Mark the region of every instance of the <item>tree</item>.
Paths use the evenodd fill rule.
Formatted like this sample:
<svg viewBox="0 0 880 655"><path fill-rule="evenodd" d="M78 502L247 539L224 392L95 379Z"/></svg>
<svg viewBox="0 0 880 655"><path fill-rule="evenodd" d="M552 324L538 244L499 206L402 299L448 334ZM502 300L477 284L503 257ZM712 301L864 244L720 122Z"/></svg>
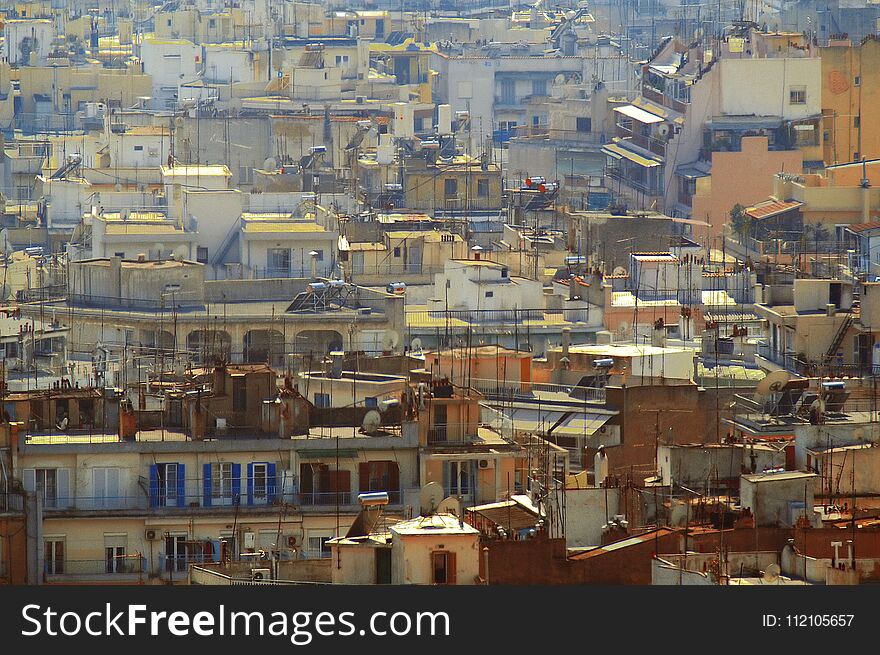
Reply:
<svg viewBox="0 0 880 655"><path fill-rule="evenodd" d="M747 214L745 206L738 203L729 211L731 225L736 234L742 237L750 236L752 223L752 218Z"/></svg>

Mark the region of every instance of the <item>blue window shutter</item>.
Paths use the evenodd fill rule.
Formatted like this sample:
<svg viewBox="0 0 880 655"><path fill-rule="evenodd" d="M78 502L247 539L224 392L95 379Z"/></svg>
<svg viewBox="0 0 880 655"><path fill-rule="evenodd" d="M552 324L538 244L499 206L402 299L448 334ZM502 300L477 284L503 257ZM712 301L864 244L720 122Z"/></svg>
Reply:
<svg viewBox="0 0 880 655"><path fill-rule="evenodd" d="M220 562L220 540L216 540L211 542L212 546L212 562Z"/></svg>
<svg viewBox="0 0 880 655"><path fill-rule="evenodd" d="M449 493L451 488L451 473L450 469L451 465L449 461L443 461L443 482L444 494Z"/></svg>
<svg viewBox="0 0 880 655"><path fill-rule="evenodd" d="M186 507L186 488L185 465L181 463L177 463L177 506L182 507Z"/></svg>
<svg viewBox="0 0 880 655"><path fill-rule="evenodd" d="M241 486L241 464L232 464L232 486L233 504L240 504Z"/></svg>
<svg viewBox="0 0 880 655"><path fill-rule="evenodd" d="M254 471L254 464L250 462L247 466L247 505L254 505L254 481L253 477Z"/></svg>
<svg viewBox="0 0 880 655"><path fill-rule="evenodd" d="M150 481L150 507L157 507L158 505L159 488L158 477L158 465L150 465L149 477Z"/></svg>
<svg viewBox="0 0 880 655"><path fill-rule="evenodd" d="M276 464L272 463L267 463L267 491L268 501L270 504L275 502L277 491Z"/></svg>
<svg viewBox="0 0 880 655"><path fill-rule="evenodd" d="M204 492L203 505L207 507L211 505L212 485L211 480L211 463L206 463L203 467L204 474L203 481L203 488Z"/></svg>

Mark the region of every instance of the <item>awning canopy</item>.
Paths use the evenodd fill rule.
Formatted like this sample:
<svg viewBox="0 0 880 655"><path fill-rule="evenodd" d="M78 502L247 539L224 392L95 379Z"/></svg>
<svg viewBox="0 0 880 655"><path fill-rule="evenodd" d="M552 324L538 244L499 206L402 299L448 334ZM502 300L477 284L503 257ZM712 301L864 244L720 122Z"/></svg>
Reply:
<svg viewBox="0 0 880 655"><path fill-rule="evenodd" d="M660 166L661 162L643 156L627 149L615 143L611 143L602 146L602 152L617 159L625 158L642 167L648 168Z"/></svg>
<svg viewBox="0 0 880 655"><path fill-rule="evenodd" d="M614 111L633 119L644 124L652 124L662 122L663 118L630 104L625 106L615 107Z"/></svg>
<svg viewBox="0 0 880 655"><path fill-rule="evenodd" d="M573 413L560 422L552 431L552 435L578 437L576 436L588 437L592 436L612 418L612 415L603 413L593 413L586 411Z"/></svg>

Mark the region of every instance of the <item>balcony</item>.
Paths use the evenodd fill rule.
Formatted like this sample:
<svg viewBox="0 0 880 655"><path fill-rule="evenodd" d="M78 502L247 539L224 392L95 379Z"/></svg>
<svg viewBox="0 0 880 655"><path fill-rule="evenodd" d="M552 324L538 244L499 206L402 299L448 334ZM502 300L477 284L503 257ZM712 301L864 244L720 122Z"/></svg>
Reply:
<svg viewBox="0 0 880 655"><path fill-rule="evenodd" d="M96 582L125 584L141 580L147 571L146 560L141 554L104 559L52 561L44 563L44 574L46 583Z"/></svg>
<svg viewBox="0 0 880 655"><path fill-rule="evenodd" d="M758 340L756 344L756 354L768 362L788 371L804 377L860 377L868 375L880 375L880 365L846 363L835 357L826 362L807 361L800 358L790 351L781 352L774 350L766 340Z"/></svg>

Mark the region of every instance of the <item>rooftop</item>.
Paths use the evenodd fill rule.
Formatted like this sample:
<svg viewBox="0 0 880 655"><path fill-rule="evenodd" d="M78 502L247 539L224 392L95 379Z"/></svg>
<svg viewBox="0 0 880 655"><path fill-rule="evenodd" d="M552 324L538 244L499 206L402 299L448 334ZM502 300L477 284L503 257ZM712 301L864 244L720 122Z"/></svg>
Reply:
<svg viewBox="0 0 880 655"><path fill-rule="evenodd" d="M435 514L426 517L420 516L409 520L398 522L390 528L392 534L409 535L441 534L458 535L476 535L480 532L466 523L460 522L459 518L450 514Z"/></svg>

